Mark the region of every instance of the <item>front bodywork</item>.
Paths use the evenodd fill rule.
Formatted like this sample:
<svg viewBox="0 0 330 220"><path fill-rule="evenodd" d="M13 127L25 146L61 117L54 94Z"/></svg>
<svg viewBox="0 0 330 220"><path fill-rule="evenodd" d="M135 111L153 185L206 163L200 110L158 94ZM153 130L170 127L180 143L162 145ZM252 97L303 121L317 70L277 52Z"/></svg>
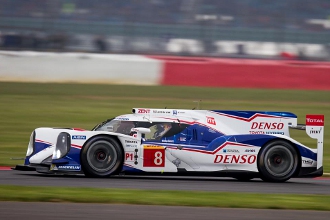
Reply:
<svg viewBox="0 0 330 220"><path fill-rule="evenodd" d="M154 173L188 175L197 175L235 176L239 173L248 173L258 177L258 154L263 146L272 141L282 139L293 145L299 154L299 168L294 176L321 176L323 172L322 160L323 140L323 124L307 123L306 133L319 142L317 149L310 148L291 138L289 132L289 128L297 126L297 116L287 112L220 111L196 110L156 109L134 108L132 114L122 115L102 123L92 130L53 128L37 128L32 132L25 162L23 166L17 166L16 169L35 170L39 172L54 173L84 173L80 159L81 151L91 138L98 136L112 136L120 143L124 154L123 163L120 171L124 173L149 174ZM165 124L169 125L169 130L159 138L155 138L157 126ZM119 131L119 124L135 124L128 130L136 132ZM152 134L145 133L143 129L138 128L148 128ZM64 145L68 147L58 147Z"/></svg>

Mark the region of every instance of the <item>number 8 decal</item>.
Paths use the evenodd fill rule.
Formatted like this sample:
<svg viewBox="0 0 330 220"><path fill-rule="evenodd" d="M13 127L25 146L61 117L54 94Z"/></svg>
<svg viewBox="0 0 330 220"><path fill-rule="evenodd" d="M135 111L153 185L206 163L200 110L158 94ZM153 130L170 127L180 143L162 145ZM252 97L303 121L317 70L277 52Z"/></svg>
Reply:
<svg viewBox="0 0 330 220"><path fill-rule="evenodd" d="M163 147L159 146L146 146L144 147L143 166L146 167L164 167L165 165L165 160L164 156L165 154L165 150Z"/></svg>
<svg viewBox="0 0 330 220"><path fill-rule="evenodd" d="M154 164L158 166L162 164L162 153L160 151L156 151L158 152L155 152L155 155Z"/></svg>

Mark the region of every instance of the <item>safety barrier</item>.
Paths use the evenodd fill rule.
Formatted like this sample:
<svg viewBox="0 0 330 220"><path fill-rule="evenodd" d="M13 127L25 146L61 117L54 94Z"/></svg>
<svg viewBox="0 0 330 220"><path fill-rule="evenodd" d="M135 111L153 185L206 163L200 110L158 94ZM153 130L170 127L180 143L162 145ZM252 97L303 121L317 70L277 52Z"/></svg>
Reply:
<svg viewBox="0 0 330 220"><path fill-rule="evenodd" d="M291 61L279 60L261 60L239 59L220 59L198 58L186 58L159 56L153 56L153 58L165 61L162 82L163 85L202 86L207 87L229 87L252 88L292 89L325 90L330 90L330 63L324 62Z"/></svg>
<svg viewBox="0 0 330 220"><path fill-rule="evenodd" d="M204 58L197 58L166 56L123 55L105 54L67 53L24 52L20 52L0 51L0 81L58 82L98 83L121 84L162 85L196 86L211 87L265 88L274 89L289 89L330 90L330 62L313 62L301 61L236 59Z"/></svg>

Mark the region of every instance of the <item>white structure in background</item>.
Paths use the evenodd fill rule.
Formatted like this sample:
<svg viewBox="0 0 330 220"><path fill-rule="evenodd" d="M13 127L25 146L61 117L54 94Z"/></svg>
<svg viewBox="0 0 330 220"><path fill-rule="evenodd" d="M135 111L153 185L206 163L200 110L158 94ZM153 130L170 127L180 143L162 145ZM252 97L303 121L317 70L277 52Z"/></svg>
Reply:
<svg viewBox="0 0 330 220"><path fill-rule="evenodd" d="M324 27L326 29L330 29L330 19L327 20L323 19L308 19L306 22L306 23L316 25L320 25Z"/></svg>
<svg viewBox="0 0 330 220"><path fill-rule="evenodd" d="M0 81L52 82L64 82L87 83L99 83L153 85L157 85L160 83L162 70L162 61L145 57L141 55L123 55L101 54L79 53L60 53L21 51L0 51Z"/></svg>
<svg viewBox="0 0 330 220"><path fill-rule="evenodd" d="M105 39L108 49L107 53L127 53L152 54L163 53L173 55L195 55L200 56L211 55L218 56L235 55L240 53L239 48L239 44L243 49L245 55L249 56L269 57L269 58L278 56L282 52L286 52L297 55L302 51L306 57L313 59L318 59L322 60L326 59L330 59L330 52L326 45L320 44L286 43L265 42L251 41L238 41L220 40L211 42L213 49L212 54L208 54L204 46L203 42L195 39L173 38L165 39L167 38L153 37L137 37L131 38L120 36L106 36ZM96 36L80 34L79 35L75 35L66 49L73 51L98 52L94 42Z"/></svg>
<svg viewBox="0 0 330 220"><path fill-rule="evenodd" d="M277 56L282 52L287 52L298 55L301 50L306 57L317 59L325 59L329 57L329 53L325 45L317 44L290 43L259 42L254 41L217 41L213 43L216 49L213 55L223 55L221 56L239 54L239 45L243 46L245 55L258 56L272 57ZM191 53L192 55L205 52L202 44L200 41L188 39L171 39L168 43L167 48L167 52L174 53Z"/></svg>

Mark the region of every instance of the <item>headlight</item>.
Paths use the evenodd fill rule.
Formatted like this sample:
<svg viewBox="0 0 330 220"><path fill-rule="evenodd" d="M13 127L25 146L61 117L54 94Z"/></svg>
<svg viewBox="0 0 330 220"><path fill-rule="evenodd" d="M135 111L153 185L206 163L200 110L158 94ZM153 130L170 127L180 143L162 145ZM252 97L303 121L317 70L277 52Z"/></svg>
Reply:
<svg viewBox="0 0 330 220"><path fill-rule="evenodd" d="M65 132L62 132L58 135L56 144L55 149L53 153L53 159L59 159L63 157L69 152L71 144L71 138L70 134L69 134Z"/></svg>
<svg viewBox="0 0 330 220"><path fill-rule="evenodd" d="M34 151L35 139L35 131L33 131L30 137L30 138L27 150L26 156L28 156L32 155Z"/></svg>

